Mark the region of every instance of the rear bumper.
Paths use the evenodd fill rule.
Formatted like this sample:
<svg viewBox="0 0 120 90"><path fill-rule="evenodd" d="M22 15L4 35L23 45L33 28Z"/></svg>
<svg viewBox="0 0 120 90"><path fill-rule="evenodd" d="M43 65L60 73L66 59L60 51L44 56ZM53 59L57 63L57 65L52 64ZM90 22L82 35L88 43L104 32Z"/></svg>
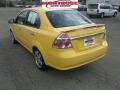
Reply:
<svg viewBox="0 0 120 90"><path fill-rule="evenodd" d="M97 13L87 12L87 15L99 16L101 15L101 13Z"/></svg>
<svg viewBox="0 0 120 90"><path fill-rule="evenodd" d="M72 51L72 50L68 52L63 52L59 54L60 53L56 53L52 54L46 58L49 58L48 61L49 62L48 65L59 70L66 70L82 66L83 65L84 65L97 60L100 58L102 58L105 54L107 50L107 46L108 47L106 40L104 43L103 41L103 45L92 49L91 50L87 50L82 52L78 52L80 53L76 52Z"/></svg>

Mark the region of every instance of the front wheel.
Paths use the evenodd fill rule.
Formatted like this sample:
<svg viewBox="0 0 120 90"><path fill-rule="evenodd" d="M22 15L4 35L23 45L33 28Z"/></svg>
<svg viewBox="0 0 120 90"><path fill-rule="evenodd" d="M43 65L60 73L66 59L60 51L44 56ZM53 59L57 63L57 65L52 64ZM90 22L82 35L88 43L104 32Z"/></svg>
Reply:
<svg viewBox="0 0 120 90"><path fill-rule="evenodd" d="M10 33L10 38L12 43L14 44L18 43L13 34L11 30Z"/></svg>
<svg viewBox="0 0 120 90"><path fill-rule="evenodd" d="M36 49L32 52L34 52L34 57L37 68L41 70L45 71L46 67L45 63L43 59L42 55L38 49Z"/></svg>
<svg viewBox="0 0 120 90"><path fill-rule="evenodd" d="M118 16L117 15L117 12L115 12L113 16L114 17Z"/></svg>

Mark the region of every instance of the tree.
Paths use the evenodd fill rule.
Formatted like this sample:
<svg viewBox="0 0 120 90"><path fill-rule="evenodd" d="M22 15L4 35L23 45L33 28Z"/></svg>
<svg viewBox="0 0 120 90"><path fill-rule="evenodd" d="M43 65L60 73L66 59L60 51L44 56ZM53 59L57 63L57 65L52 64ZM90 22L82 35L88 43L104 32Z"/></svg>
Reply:
<svg viewBox="0 0 120 90"><path fill-rule="evenodd" d="M14 7L14 3L11 1L9 1L8 4L9 7Z"/></svg>
<svg viewBox="0 0 120 90"><path fill-rule="evenodd" d="M0 7L4 7L6 5L6 1L4 0L0 0Z"/></svg>

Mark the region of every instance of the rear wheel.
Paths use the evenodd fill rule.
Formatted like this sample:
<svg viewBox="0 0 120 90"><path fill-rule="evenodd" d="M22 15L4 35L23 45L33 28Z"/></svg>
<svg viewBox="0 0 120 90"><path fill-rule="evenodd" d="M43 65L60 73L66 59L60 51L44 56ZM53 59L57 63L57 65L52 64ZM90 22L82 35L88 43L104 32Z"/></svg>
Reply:
<svg viewBox="0 0 120 90"><path fill-rule="evenodd" d="M46 70L46 66L44 61L42 55L38 49L36 49L32 52L34 52L34 57L37 68L44 71Z"/></svg>
<svg viewBox="0 0 120 90"><path fill-rule="evenodd" d="M92 18L92 15L87 15L91 18Z"/></svg>
<svg viewBox="0 0 120 90"><path fill-rule="evenodd" d="M10 38L12 43L14 44L18 43L13 34L11 30L10 33Z"/></svg>
<svg viewBox="0 0 120 90"><path fill-rule="evenodd" d="M100 17L103 18L104 18L104 13L101 13Z"/></svg>
<svg viewBox="0 0 120 90"><path fill-rule="evenodd" d="M117 12L115 12L113 16L114 17L118 16L117 15Z"/></svg>

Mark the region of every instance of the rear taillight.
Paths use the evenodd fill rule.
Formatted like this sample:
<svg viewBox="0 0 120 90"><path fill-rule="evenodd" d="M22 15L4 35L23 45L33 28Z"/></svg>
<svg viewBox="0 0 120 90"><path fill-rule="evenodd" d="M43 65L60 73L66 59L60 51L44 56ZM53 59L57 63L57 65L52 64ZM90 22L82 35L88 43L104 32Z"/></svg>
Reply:
<svg viewBox="0 0 120 90"><path fill-rule="evenodd" d="M56 48L71 48L72 46L71 41L69 37L66 33L61 33L55 40L53 44L53 47Z"/></svg>

